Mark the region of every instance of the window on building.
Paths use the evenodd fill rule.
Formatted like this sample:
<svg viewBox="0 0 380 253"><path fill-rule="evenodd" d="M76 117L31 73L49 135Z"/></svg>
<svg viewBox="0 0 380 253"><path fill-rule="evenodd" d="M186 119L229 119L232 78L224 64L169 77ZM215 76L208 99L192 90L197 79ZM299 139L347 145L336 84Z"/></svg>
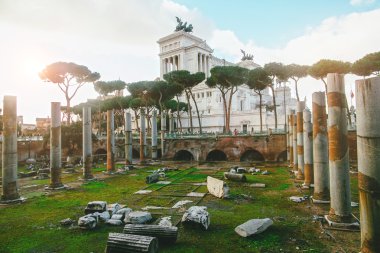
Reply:
<svg viewBox="0 0 380 253"><path fill-rule="evenodd" d="M200 94L198 92L197 94L197 98L200 98Z"/></svg>

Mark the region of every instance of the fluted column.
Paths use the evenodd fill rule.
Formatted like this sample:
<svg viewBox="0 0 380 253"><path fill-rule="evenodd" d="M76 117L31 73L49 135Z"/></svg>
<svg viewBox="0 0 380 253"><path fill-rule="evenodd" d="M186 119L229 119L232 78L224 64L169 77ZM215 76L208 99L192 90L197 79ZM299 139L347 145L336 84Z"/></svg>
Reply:
<svg viewBox="0 0 380 253"><path fill-rule="evenodd" d="M304 186L309 187L313 182L313 143L312 128L311 117L311 113L309 109L305 109L303 112L304 127L304 133L303 137L304 145L304 178L305 176L304 182Z"/></svg>
<svg viewBox="0 0 380 253"><path fill-rule="evenodd" d="M4 96L3 105L3 130L2 153L2 193L1 200L5 202L18 200L20 198L18 190L17 175L17 162L18 164L17 155L17 97L13 96Z"/></svg>
<svg viewBox="0 0 380 253"><path fill-rule="evenodd" d="M51 178L49 187L54 189L63 187L61 180L61 116L61 106L60 102L51 102L51 117L50 140L50 162Z"/></svg>
<svg viewBox="0 0 380 253"><path fill-rule="evenodd" d="M303 101L298 101L297 104L297 152L298 166L297 179L302 180L304 179L304 158L303 133L303 111L305 108L305 102Z"/></svg>
<svg viewBox="0 0 380 253"><path fill-rule="evenodd" d="M358 175L359 183L360 211L361 233L361 252L366 252L371 253L380 252L380 105L379 101L380 95L380 77L375 77L364 80L356 80L357 126L358 167L359 171Z"/></svg>
<svg viewBox="0 0 380 253"><path fill-rule="evenodd" d="M84 179L89 179L93 178L92 171L91 173L92 165L92 137L91 116L91 107L87 106L83 107L83 156L83 175Z"/></svg>
<svg viewBox="0 0 380 253"><path fill-rule="evenodd" d="M330 182L330 190L331 206L328 219L335 222L346 223L351 221L351 203L350 188L349 165L349 157L347 135L347 110L345 96L345 92L344 75L331 73L327 75L327 85L328 117L328 132L329 154Z"/></svg>
<svg viewBox="0 0 380 253"><path fill-rule="evenodd" d="M325 97L325 92L313 92L312 97L313 127L313 153L314 175L314 184L313 203L328 203L330 199L330 185L329 176L328 153L327 124L326 106Z"/></svg>
<svg viewBox="0 0 380 253"><path fill-rule="evenodd" d="M157 159L157 113L155 109L152 114L152 136L151 140L152 148L152 159L155 160Z"/></svg>
<svg viewBox="0 0 380 253"><path fill-rule="evenodd" d="M115 169L115 165L114 158L115 160L114 149L114 114L113 110L108 110L107 113L107 172L113 172Z"/></svg>
<svg viewBox="0 0 380 253"><path fill-rule="evenodd" d="M132 164L132 139L133 141L132 134L132 126L131 115L128 111L125 115L125 121L126 119L125 126L125 150L126 164L128 165Z"/></svg>
<svg viewBox="0 0 380 253"><path fill-rule="evenodd" d="M294 161L293 148L293 134L294 116L294 110L292 110L290 111L289 120L289 154L289 166L293 166Z"/></svg>

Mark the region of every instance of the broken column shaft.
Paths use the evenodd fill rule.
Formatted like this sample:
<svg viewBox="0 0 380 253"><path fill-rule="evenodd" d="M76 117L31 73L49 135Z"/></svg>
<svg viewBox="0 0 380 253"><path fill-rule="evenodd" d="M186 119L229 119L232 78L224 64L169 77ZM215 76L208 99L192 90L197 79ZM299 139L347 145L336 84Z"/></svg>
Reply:
<svg viewBox="0 0 380 253"><path fill-rule="evenodd" d="M351 202L350 189L349 166L349 159L347 135L347 111L345 93L344 75L328 73L327 78L327 87L328 117L328 132L329 154L330 188L331 207L328 217L330 221L341 223L349 223L351 220Z"/></svg>
<svg viewBox="0 0 380 253"><path fill-rule="evenodd" d="M140 115L140 121L141 119L140 128L140 163L145 163L145 137L146 133L145 122L145 111L142 109L141 108Z"/></svg>
<svg viewBox="0 0 380 253"><path fill-rule="evenodd" d="M157 159L157 113L155 109L152 114L152 136L151 140L152 148L152 159L155 160Z"/></svg>
<svg viewBox="0 0 380 253"><path fill-rule="evenodd" d="M313 184L313 143L312 128L311 117L311 113L309 109L305 109L303 113L304 129L303 142L304 140L304 177L305 177L304 181L304 185L308 187L312 184Z"/></svg>
<svg viewBox="0 0 380 253"><path fill-rule="evenodd" d="M298 169L296 178L300 180L304 180L304 156L303 135L303 112L305 108L305 102L303 101L298 101L297 104L297 149Z"/></svg>
<svg viewBox="0 0 380 253"><path fill-rule="evenodd" d="M360 208L361 238L361 252L366 252L371 253L380 252L380 162L380 104L378 100L380 96L380 77L374 77L366 80L356 80L356 87L357 123L357 138L358 160L358 174L359 186Z"/></svg>
<svg viewBox="0 0 380 253"><path fill-rule="evenodd" d="M327 117L326 113L325 92L314 92L312 95L313 128L313 152L314 186L314 190L313 199L314 203L318 203L329 202L330 198L329 166L328 163L328 151L327 128Z"/></svg>
<svg viewBox="0 0 380 253"><path fill-rule="evenodd" d="M170 134L174 133L174 118L173 113L170 113L169 120L169 132Z"/></svg>
<svg viewBox="0 0 380 253"><path fill-rule="evenodd" d="M126 165L128 165L132 164L132 126L131 115L128 111L125 115L125 151Z"/></svg>
<svg viewBox="0 0 380 253"><path fill-rule="evenodd" d="M114 114L113 110L107 110L107 172L111 172L115 170L115 160L114 162L115 157L114 152Z"/></svg>
<svg viewBox="0 0 380 253"><path fill-rule="evenodd" d="M50 163L51 177L50 188L59 188L63 187L61 180L61 116L61 106L60 102L51 102L51 117L50 140Z"/></svg>
<svg viewBox="0 0 380 253"><path fill-rule="evenodd" d="M17 114L17 97L13 96L4 96L3 105L3 130L2 153L2 194L1 199L4 201L11 201L16 200L20 198L18 191L17 178Z"/></svg>
<svg viewBox="0 0 380 253"><path fill-rule="evenodd" d="M83 171L83 175L84 179L89 179L93 178L93 176L91 172L92 166L92 137L91 116L91 107L87 106L84 106L83 109L83 166L84 170Z"/></svg>

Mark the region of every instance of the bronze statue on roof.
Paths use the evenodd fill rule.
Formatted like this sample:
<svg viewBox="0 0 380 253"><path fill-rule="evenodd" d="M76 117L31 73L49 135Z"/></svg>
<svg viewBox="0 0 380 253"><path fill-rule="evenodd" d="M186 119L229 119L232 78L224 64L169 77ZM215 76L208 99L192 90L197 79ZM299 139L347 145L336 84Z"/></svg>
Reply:
<svg viewBox="0 0 380 253"><path fill-rule="evenodd" d="M242 51L243 57L242 56L241 61L248 60L253 60L253 56L254 58L253 54L246 54L246 52L244 50L240 49L241 53Z"/></svg>
<svg viewBox="0 0 380 253"><path fill-rule="evenodd" d="M178 23L176 27L175 32L177 32L183 30L185 32L190 32L188 33L192 32L193 28L192 24L187 25L187 22L183 23L181 19L178 17L176 17L177 23Z"/></svg>

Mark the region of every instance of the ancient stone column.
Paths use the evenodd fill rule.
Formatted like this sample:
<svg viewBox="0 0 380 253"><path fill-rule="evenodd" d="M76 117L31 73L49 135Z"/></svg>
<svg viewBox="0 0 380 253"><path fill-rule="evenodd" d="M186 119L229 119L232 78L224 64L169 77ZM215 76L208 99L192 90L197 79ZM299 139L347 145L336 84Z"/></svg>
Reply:
<svg viewBox="0 0 380 253"><path fill-rule="evenodd" d="M294 116L294 110L290 110L289 117L289 166L293 166L294 161L293 146L293 134Z"/></svg>
<svg viewBox="0 0 380 253"><path fill-rule="evenodd" d="M305 176L304 182L304 186L309 187L312 183L313 185L313 143L312 128L311 117L311 113L309 109L305 109L303 113L304 127L303 125L304 131L303 137L304 145L304 178Z"/></svg>
<svg viewBox="0 0 380 253"><path fill-rule="evenodd" d="M297 104L297 149L298 169L296 178L300 180L304 180L304 156L303 135L303 111L305 108L305 102L303 101L298 101Z"/></svg>
<svg viewBox="0 0 380 253"><path fill-rule="evenodd" d="M298 163L297 146L297 115L295 114L293 114L293 128L292 132L293 138L293 170L296 174L298 170Z"/></svg>
<svg viewBox="0 0 380 253"><path fill-rule="evenodd" d="M145 163L145 144L146 146L145 140L146 136L145 119L145 113L144 109L141 109L140 112L140 121L141 119L140 128L140 163Z"/></svg>
<svg viewBox="0 0 380 253"><path fill-rule="evenodd" d="M113 148L114 142L114 114L113 110L107 110L107 172L113 172L115 169L115 165L114 158L115 160L114 150L114 146Z"/></svg>
<svg viewBox="0 0 380 253"><path fill-rule="evenodd" d="M92 166L92 136L91 115L91 107L87 106L84 106L83 109L83 175L84 179L89 179L93 178L93 176L91 172Z"/></svg>
<svg viewBox="0 0 380 253"><path fill-rule="evenodd" d="M20 197L18 192L17 177L17 162L18 164L17 155L17 97L13 96L4 96L3 105L3 130L2 153L2 194L1 198L4 202L11 201L17 201Z"/></svg>
<svg viewBox="0 0 380 253"><path fill-rule="evenodd" d="M155 160L157 159L157 113L155 109L152 114L152 136L151 140L152 148L152 159Z"/></svg>
<svg viewBox="0 0 380 253"><path fill-rule="evenodd" d="M54 189L63 187L61 180L61 116L61 106L60 102L51 102L51 116L50 139L50 165L51 175L50 188Z"/></svg>
<svg viewBox="0 0 380 253"><path fill-rule="evenodd" d="M329 73L327 76L327 92L328 114L328 132L329 154L330 184L330 199L331 197L330 211L328 217L330 221L341 223L347 223L351 221L351 202L350 189L349 166L349 158L347 136L347 111L345 93L344 75Z"/></svg>
<svg viewBox="0 0 380 253"><path fill-rule="evenodd" d="M125 151L126 165L131 165L132 163L132 140L133 142L132 133L132 126L131 115L128 111L125 116Z"/></svg>
<svg viewBox="0 0 380 253"><path fill-rule="evenodd" d="M325 92L314 92L312 95L312 102L313 124L313 154L314 184L313 203L329 203L330 197L329 167L328 164L328 150L327 127L327 117L326 113Z"/></svg>
<svg viewBox="0 0 380 253"><path fill-rule="evenodd" d="M357 128L358 168L360 207L361 237L361 252L366 252L371 253L380 252L380 105L379 101L380 95L380 77L375 77L364 80L356 80Z"/></svg>
<svg viewBox="0 0 380 253"><path fill-rule="evenodd" d="M165 153L164 147L164 143L166 127L166 116L164 112L162 110L161 115L161 156L163 157Z"/></svg>

